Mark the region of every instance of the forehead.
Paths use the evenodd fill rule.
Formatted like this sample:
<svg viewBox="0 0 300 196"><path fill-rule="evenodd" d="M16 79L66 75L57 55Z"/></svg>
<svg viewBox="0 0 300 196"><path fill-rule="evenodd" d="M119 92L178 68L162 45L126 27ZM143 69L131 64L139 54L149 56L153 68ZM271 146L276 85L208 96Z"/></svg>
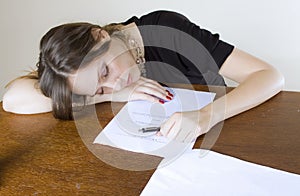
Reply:
<svg viewBox="0 0 300 196"><path fill-rule="evenodd" d="M98 64L102 61L105 61L106 64L109 64L112 60L128 50L127 45L121 40L117 38L113 38L103 43L99 42L85 57L82 62L77 71L74 71L74 75L78 71L86 69L91 66L97 64Z"/></svg>
<svg viewBox="0 0 300 196"><path fill-rule="evenodd" d="M111 63L115 58L127 51L128 51L128 49L125 43L121 40L117 38L112 38L109 43L108 48L105 52L95 57L89 62L80 66L79 69L74 72L68 78L71 88L73 88L73 92L80 94L86 93L89 94L93 93L95 87L96 89L96 85L98 81L98 73L102 70L104 66ZM97 46L99 47L93 50L101 49L99 48L102 46ZM85 92L87 91L91 90L90 91L92 92Z"/></svg>
<svg viewBox="0 0 300 196"><path fill-rule="evenodd" d="M107 61L112 61L112 60L125 52L127 52L129 50L127 46L124 42L124 41L119 38L112 38L108 49L107 52L102 56L110 58L105 60ZM110 62L106 62L108 63Z"/></svg>

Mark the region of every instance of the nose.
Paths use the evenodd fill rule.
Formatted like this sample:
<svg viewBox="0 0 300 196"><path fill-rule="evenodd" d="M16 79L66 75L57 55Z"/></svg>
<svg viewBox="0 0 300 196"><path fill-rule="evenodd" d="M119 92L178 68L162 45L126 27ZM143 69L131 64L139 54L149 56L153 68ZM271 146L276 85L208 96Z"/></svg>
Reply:
<svg viewBox="0 0 300 196"><path fill-rule="evenodd" d="M126 85L126 80L120 77L118 78L114 78L106 81L101 84L103 85L101 85L104 91L104 93L112 93L114 91L118 91L125 87Z"/></svg>

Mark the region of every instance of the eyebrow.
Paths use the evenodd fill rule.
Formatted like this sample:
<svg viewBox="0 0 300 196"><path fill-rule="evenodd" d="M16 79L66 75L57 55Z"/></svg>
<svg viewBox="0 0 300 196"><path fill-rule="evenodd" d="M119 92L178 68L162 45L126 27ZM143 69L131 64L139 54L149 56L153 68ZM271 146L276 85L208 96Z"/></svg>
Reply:
<svg viewBox="0 0 300 196"><path fill-rule="evenodd" d="M109 40L107 41L100 45L102 46L96 48L96 49L93 50L93 49L89 52L88 53L84 59L83 59L82 63L83 65L88 63L92 61L92 60L108 51L109 47L111 43L111 40ZM97 44L96 45L97 47Z"/></svg>

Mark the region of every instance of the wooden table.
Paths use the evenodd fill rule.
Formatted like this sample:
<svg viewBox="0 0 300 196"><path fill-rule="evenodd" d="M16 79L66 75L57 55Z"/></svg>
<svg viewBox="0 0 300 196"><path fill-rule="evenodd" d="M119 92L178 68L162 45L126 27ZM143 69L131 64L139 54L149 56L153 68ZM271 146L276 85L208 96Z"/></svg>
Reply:
<svg viewBox="0 0 300 196"><path fill-rule="evenodd" d="M161 158L152 156L127 152L109 147L98 145L91 145L94 138L100 130L93 130L100 125L89 119L89 115L82 118L86 125L86 132L78 131L73 121L61 121L54 119L50 113L31 115L17 115L4 112L1 104L0 116L0 195L33 195L37 194L48 195L139 195L155 170L155 166L159 164ZM270 100L257 107L225 121L220 134L212 150L248 161L295 173L300 174L300 92L281 92ZM96 106L98 118L101 126L105 126L112 119L113 114L110 103L103 103ZM114 167L114 160L116 165L120 160L133 166L127 170ZM140 165L154 166L149 170L133 171ZM209 132L209 134L217 134L222 122ZM113 111L118 111L124 104L113 104ZM194 147L199 147L205 136L200 136ZM206 90L200 86L196 86L196 90ZM95 155L105 155L104 158L99 159ZM220 95L218 88L214 89Z"/></svg>

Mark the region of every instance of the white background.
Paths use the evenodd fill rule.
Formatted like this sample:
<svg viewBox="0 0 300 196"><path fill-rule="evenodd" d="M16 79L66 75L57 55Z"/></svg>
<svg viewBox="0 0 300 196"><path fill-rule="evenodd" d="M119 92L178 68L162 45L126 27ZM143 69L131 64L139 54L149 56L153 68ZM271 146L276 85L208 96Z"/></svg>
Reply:
<svg viewBox="0 0 300 196"><path fill-rule="evenodd" d="M71 22L85 21L102 25L112 22L120 22L125 20L134 15L139 16L154 10L163 9L176 11L185 15L192 21L214 33L219 33L222 40L226 41L245 51L250 53L264 60L273 65L284 74L286 81L285 90L300 91L300 84L299 80L300 68L299 64L300 58L300 1L296 0L253 0L249 1L241 0L166 0L153 0L149 1L135 0L106 0L79 0L75 1L71 0L0 0L0 23L1 27L0 46L0 99L2 99L5 84L16 77L25 74L27 70L34 68L38 58L39 39L52 27L62 23Z"/></svg>

